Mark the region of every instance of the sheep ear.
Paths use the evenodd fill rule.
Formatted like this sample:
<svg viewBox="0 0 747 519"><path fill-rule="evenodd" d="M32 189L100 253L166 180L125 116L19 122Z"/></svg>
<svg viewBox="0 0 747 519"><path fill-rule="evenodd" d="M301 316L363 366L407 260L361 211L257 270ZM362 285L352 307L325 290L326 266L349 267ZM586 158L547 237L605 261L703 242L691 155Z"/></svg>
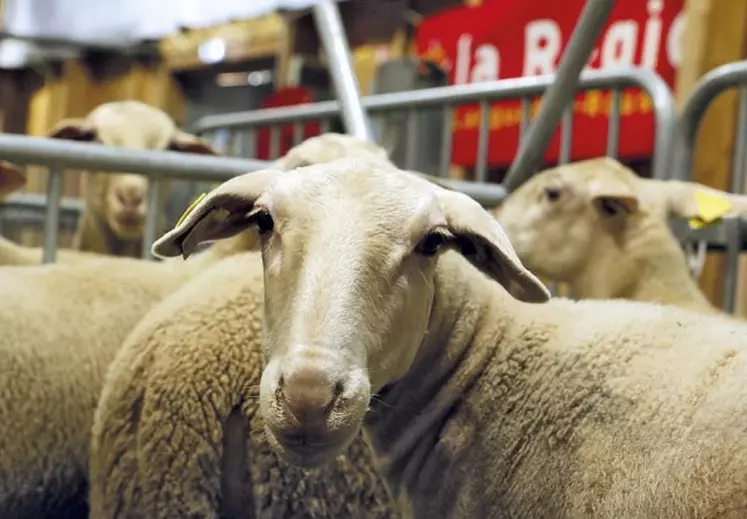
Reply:
<svg viewBox="0 0 747 519"><path fill-rule="evenodd" d="M23 187L27 181L24 173L20 169L9 163L4 161L0 161L0 196L5 196Z"/></svg>
<svg viewBox="0 0 747 519"><path fill-rule="evenodd" d="M227 238L245 230L253 225L255 219L253 211L255 202L265 189L280 173L275 170L262 170L235 177L225 182L206 195L201 196L186 210L173 229L154 242L151 250L154 255L161 258L181 256L185 259L202 243Z"/></svg>
<svg viewBox="0 0 747 519"><path fill-rule="evenodd" d="M220 152L213 147L209 142L199 137L189 133L177 130L166 149L188 153L211 155L220 155Z"/></svg>
<svg viewBox="0 0 747 519"><path fill-rule="evenodd" d="M66 118L57 123L54 127L46 132L45 137L78 141L94 141L97 137L97 131L93 124L87 120L82 118Z"/></svg>
<svg viewBox="0 0 747 519"><path fill-rule="evenodd" d="M438 195L442 209L446 218L448 230L454 235L456 247L470 262L504 286L511 295L520 300L528 302L546 302L551 294L541 281L523 265L513 248L505 232L498 222L473 199L460 192L438 189Z"/></svg>
<svg viewBox="0 0 747 519"><path fill-rule="evenodd" d="M651 183L655 184L663 195L666 203L669 216L677 216L688 219L691 228L695 229L704 227L722 218L733 218L747 214L747 196L729 193L692 182L670 180L666 181L658 181L652 180Z"/></svg>
<svg viewBox="0 0 747 519"><path fill-rule="evenodd" d="M632 185L624 180L613 175L598 175L589 185L589 195L591 202L600 215L604 217L612 217L622 214L632 214L639 210L639 199Z"/></svg>

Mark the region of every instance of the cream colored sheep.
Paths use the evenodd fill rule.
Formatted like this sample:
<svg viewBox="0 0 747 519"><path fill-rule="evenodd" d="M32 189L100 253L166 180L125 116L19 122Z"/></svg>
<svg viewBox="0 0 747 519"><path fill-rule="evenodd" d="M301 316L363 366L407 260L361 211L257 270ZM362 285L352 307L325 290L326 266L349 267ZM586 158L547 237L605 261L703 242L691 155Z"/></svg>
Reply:
<svg viewBox="0 0 747 519"><path fill-rule="evenodd" d="M101 255L95 262L0 269L0 356L0 388L4 404L0 403L0 517L7 519L42 515L46 518L65 517L65 508L69 506L77 513L85 503L91 425L105 370L128 333L153 304L191 278L222 258L256 246L256 231L246 231L221 242L185 261L152 262ZM356 153L354 146L343 153Z"/></svg>
<svg viewBox="0 0 747 519"><path fill-rule="evenodd" d="M50 265L0 269L0 391L0 517L6 519L28 517L86 517L86 465L92 418L106 368L126 335L151 306L186 280L190 271L184 268L173 269L170 262L157 263L125 258L113 258L82 265Z"/></svg>
<svg viewBox="0 0 747 519"><path fill-rule="evenodd" d="M506 231L517 253L527 267L538 274L551 280L569 283L575 296L579 298L621 298L670 304L709 313L721 312L709 303L688 270L684 253L668 225L668 217L695 218L699 216L698 196L715 195L729 201L731 208L725 216L737 216L747 211L747 196L724 193L695 183L644 179L610 157L576 162L539 173L514 192L493 212Z"/></svg>
<svg viewBox="0 0 747 519"><path fill-rule="evenodd" d="M147 203L148 179L144 175L128 173L107 174L102 172L85 172L84 177L85 192L84 207L74 239L74 249L110 255L136 257L141 256ZM173 120L161 110L138 101L116 101L101 104L84 118L64 119L48 132L48 137L81 141L98 142L106 145L136 149L167 150L214 155L218 153L209 143L193 135L178 130Z"/></svg>
<svg viewBox="0 0 747 519"><path fill-rule="evenodd" d="M520 261L499 224L470 197L436 187L415 176L365 160L343 159L277 176L258 172L229 180L207 196L182 223L154 244L154 253L167 256L188 255L200 241L240 230L235 218L241 216L245 227L256 225L261 234L265 286L263 348L268 360L260 383L260 404L269 440L283 457L300 466L313 467L333 460L363 428L403 515L416 518L559 517L577 518L746 517L747 502L747 324L672 307L629 301L547 301L550 293Z"/></svg>
<svg viewBox="0 0 747 519"><path fill-rule="evenodd" d="M205 519L222 517L395 518L393 505L373 466L370 450L359 436L344 455L325 468L303 471L278 459L265 440L257 399L262 366L261 333L263 291L261 257L254 251L223 260L179 290L147 314L126 341L109 369L94 421L91 466L91 517L108 519L134 517L152 518L199 517Z"/></svg>

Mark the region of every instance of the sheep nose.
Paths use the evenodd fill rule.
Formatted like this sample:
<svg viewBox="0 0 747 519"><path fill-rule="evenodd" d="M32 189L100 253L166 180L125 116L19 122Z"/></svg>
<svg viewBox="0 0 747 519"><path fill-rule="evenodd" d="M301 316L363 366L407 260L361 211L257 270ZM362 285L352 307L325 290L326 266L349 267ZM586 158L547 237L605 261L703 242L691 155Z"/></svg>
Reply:
<svg viewBox="0 0 747 519"><path fill-rule="evenodd" d="M117 200L124 208L131 209L136 209L144 201L144 195L142 191L134 187L128 187L126 188L121 188L116 191Z"/></svg>
<svg viewBox="0 0 747 519"><path fill-rule="evenodd" d="M343 390L342 381L333 379L327 370L312 366L302 366L280 375L279 382L279 392L284 404L290 413L301 423L307 424L325 422Z"/></svg>

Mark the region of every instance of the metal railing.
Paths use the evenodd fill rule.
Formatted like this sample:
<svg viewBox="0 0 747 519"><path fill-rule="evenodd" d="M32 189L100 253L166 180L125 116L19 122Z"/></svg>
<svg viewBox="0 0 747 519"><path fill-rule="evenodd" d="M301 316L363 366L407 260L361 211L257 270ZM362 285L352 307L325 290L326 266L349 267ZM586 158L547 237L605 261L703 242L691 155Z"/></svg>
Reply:
<svg viewBox="0 0 747 519"><path fill-rule="evenodd" d="M713 101L724 92L733 88L739 88L739 100L735 133L731 178L731 193L743 193L747 163L747 60L717 67L701 78L695 86L684 107L678 123L675 138L675 153L673 161L672 178L691 181L693 176L693 163L696 140L702 119ZM735 218L692 232L680 228L678 234L683 240L706 241L711 249L725 249L726 265L722 306L725 311L734 313L739 266L738 262L740 253L744 246L743 237L747 236L743 231L747 223L741 218Z"/></svg>
<svg viewBox="0 0 747 519"><path fill-rule="evenodd" d="M61 208L62 178L64 168L71 168L110 172L124 171L144 174L149 177L150 185L148 192L148 213L143 243L143 257L150 257L150 245L156 238L159 207L161 178L177 178L191 180L224 181L236 175L267 167L269 163L262 161L224 157L192 155L171 151L153 151L126 149L98 144L16 135L0 134L0 158L19 164L30 164L49 167L44 225L43 261L47 263L54 261L58 245L58 232ZM40 202L25 195L9 196L9 205L29 205Z"/></svg>
<svg viewBox="0 0 747 519"><path fill-rule="evenodd" d="M530 122L530 99L541 95L555 82L555 75L545 75L367 96L361 99L362 106L374 117L403 110L407 115L405 138L407 149L413 149L417 136L417 115L419 110L439 108L443 111L442 140L438 174L446 177L450 163L453 111L459 105L480 103L480 120L476 164L476 181L482 184L487 178L490 107L491 102L522 99L521 128L526 129ZM642 90L651 97L656 126L653 159L653 175L657 178L668 177L676 118L674 103L669 87L654 71L640 68L622 68L613 70L585 72L581 76L575 92L585 92L593 90L613 90L612 107L608 127L607 154L616 158L620 131L620 91L633 86ZM244 155L254 155L257 130L269 126L270 138L270 156L275 159L280 153L280 125L293 125L293 145L298 144L303 139L303 122L321 121L323 131L329 127L329 121L339 115L341 107L338 101L324 101L319 103L203 117L192 126L193 131L207 136L217 131L228 131L234 152ZM569 161L572 142L573 108L572 104L564 108L561 124L561 163ZM414 154L409 152L402 167L412 169ZM478 193L488 188L488 184L474 185L473 192ZM544 148L534 150L541 155Z"/></svg>
<svg viewBox="0 0 747 519"><path fill-rule="evenodd" d="M266 167L268 162L226 157L220 158L163 151L126 150L101 145L15 135L0 134L0 157L15 163L50 167L44 223L44 261L53 262L58 244L62 168L72 168L109 172L124 171L149 175L151 182L148 197L148 218L145 231L143 255L149 257L149 244L156 238L158 209L160 178L176 178L194 181L223 181L235 175ZM369 96L361 99L362 107L375 115L403 109L410 116L425 108L438 107L444 110L444 144L440 153L440 174L445 177L451 153L451 120L454 108L459 104L479 103L483 122L487 121L491 102L518 98L523 100L521 127L525 130L530 122L529 99L543 94L554 81L554 76L549 75ZM663 179L667 172L675 121L674 104L668 87L658 75L645 68L583 73L577 91L612 89L614 93L608 128L607 153L615 157L620 129L619 103L613 99L623 88L634 87L640 88L651 97L656 124L653 165L654 175ZM302 139L301 122L317 119L328 120L340 114L340 105L336 100L312 104L202 118L195 126L196 131L203 133L219 129L231 131L244 142L261 126L294 123L295 144ZM497 205L507 194L502 185L485 183L488 151L488 127L484 123L479 130L478 182L459 181L443 178L444 182L476 199L485 206ZM572 142L573 111L571 107L565 109L562 120L560 163L569 162ZM9 198L14 206L41 204L41 199L24 199L22 195ZM413 142L417 127L410 121L407 139ZM278 132L274 131L272 148L278 150Z"/></svg>

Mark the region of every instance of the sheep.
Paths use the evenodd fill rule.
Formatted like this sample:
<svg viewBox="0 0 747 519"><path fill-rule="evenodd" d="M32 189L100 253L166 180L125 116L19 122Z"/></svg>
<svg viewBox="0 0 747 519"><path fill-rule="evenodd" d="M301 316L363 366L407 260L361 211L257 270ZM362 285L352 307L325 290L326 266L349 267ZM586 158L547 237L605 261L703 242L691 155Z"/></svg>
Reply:
<svg viewBox="0 0 747 519"><path fill-rule="evenodd" d="M84 208L73 241L73 249L111 255L133 257L141 257L147 202L148 180L145 175L126 173L109 174L93 171L84 173ZM200 154L217 155L217 151L207 142L191 134L178 130L173 120L163 111L139 101L128 100L110 102L99 105L84 118L69 118L61 121L47 133L47 137L80 141L98 142L106 145L137 149L169 150Z"/></svg>
<svg viewBox="0 0 747 519"><path fill-rule="evenodd" d="M706 299L689 272L684 254L667 221L669 217L697 218L699 214L697 199L699 192L714 195L728 201L732 205L724 217L734 217L747 211L747 197L727 193L690 182L644 179L613 159L606 157L582 161L547 170L536 175L511 194L494 212L524 264L534 272L550 280L569 283L575 296L579 298L621 298L670 304L708 313L722 313Z"/></svg>
<svg viewBox="0 0 747 519"><path fill-rule="evenodd" d="M248 231L222 241L183 262L177 261L154 262L102 255L94 262L0 269L0 315L0 365L10 367L0 372L0 390L6 395L0 409L0 517L11 519L41 514L45 517L75 517L85 512L90 430L105 371L129 332L155 303L221 259L256 246L256 232ZM356 147L351 145L339 153L357 154ZM73 508L72 516L64 514L67 507Z"/></svg>
<svg viewBox="0 0 747 519"><path fill-rule="evenodd" d="M149 262L127 258L112 258L79 265L61 264L0 269L0 331L0 395L0 517L6 519L28 517L86 517L86 464L92 418L105 370L126 335L151 306L185 281L190 271L184 268L172 269L172 262Z"/></svg>
<svg viewBox="0 0 747 519"><path fill-rule="evenodd" d="M133 517L162 518L186 517L215 518L221 517L396 518L393 505L373 466L371 451L360 436L353 441L345 456L338 457L327 467L306 472L279 460L264 439L256 392L262 371L261 336L263 289L261 260L257 252L246 252L221 261L163 301L143 318L122 346L109 368L94 419L90 469L91 518L109 519Z"/></svg>
<svg viewBox="0 0 747 519"><path fill-rule="evenodd" d="M256 226L261 238L264 287L263 350L267 359L260 382L259 403L268 440L282 458L301 467L315 468L335 458L363 428L387 485L403 516L420 518L531 517L615 518L628 517L745 517L747 507L747 324L671 306L621 300L549 300L549 291L520 260L499 223L467 195L443 189L416 176L363 159L342 159L274 176L265 171L234 178L209 193L180 224L153 243L152 251L162 257L189 256L197 244Z"/></svg>

